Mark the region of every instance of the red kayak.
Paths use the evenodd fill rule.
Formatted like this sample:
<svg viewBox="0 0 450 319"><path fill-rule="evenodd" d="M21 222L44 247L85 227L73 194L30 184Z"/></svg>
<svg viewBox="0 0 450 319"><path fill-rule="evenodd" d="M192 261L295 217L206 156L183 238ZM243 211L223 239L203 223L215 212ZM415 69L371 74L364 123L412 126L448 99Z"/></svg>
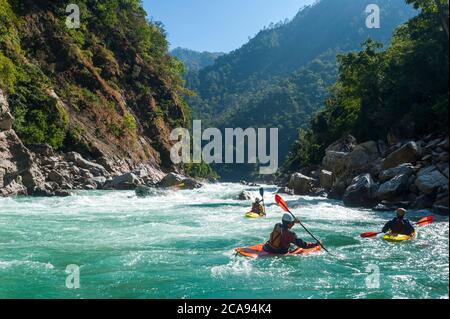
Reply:
<svg viewBox="0 0 450 319"><path fill-rule="evenodd" d="M240 255L251 258L270 257L291 256L302 255L317 252L321 250L321 247L318 243L315 247L305 249L303 248L298 248L286 254L275 254L269 253L263 250L264 244L256 245L244 248L237 248L236 251Z"/></svg>

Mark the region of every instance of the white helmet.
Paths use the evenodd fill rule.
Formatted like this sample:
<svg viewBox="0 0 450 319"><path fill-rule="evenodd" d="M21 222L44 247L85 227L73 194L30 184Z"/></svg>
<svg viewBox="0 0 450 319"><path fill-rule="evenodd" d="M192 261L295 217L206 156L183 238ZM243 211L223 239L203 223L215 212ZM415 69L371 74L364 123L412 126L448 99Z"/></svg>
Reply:
<svg viewBox="0 0 450 319"><path fill-rule="evenodd" d="M286 223L292 223L294 222L294 218L292 217L293 216L287 213L285 213L282 218L282 221Z"/></svg>

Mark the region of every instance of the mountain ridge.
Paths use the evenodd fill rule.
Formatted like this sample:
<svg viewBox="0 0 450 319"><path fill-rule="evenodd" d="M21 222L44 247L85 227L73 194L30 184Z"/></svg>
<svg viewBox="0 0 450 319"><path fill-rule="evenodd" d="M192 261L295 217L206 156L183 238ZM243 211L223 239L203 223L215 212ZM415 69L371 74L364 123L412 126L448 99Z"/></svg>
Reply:
<svg viewBox="0 0 450 319"><path fill-rule="evenodd" d="M337 73L336 55L342 52L357 50L367 38L373 38L386 44L389 43L393 30L418 12L401 0L386 0L368 1L345 0L338 2L330 0L322 0L313 5L303 8L292 20L264 29L239 49L218 58L214 64L198 71L186 74L187 88L197 92L197 96L188 99L194 117L203 120L207 125L220 128L240 126L247 127L278 127L280 131L280 160L288 154L290 146L297 136L298 129L308 124L310 117L323 106L329 94L328 88L335 82ZM378 4L381 9L381 29L368 29L365 25L367 15L365 11L367 4Z"/></svg>

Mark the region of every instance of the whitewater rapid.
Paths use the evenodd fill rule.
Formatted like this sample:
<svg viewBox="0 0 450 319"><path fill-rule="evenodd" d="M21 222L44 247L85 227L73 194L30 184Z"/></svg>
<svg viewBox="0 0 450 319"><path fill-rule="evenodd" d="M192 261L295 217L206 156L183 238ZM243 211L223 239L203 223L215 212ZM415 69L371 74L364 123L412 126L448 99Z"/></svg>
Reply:
<svg viewBox="0 0 450 319"><path fill-rule="evenodd" d="M248 190L256 197L259 189L236 184L219 183L206 185L203 189L191 191L158 191L151 197L137 198L133 192L105 191L81 192L69 198L0 198L0 298L449 298L449 230L448 217L435 216L436 223L419 229L418 238L408 243L394 244L385 242L380 239L361 239L358 234L367 231L378 231L383 224L393 216L393 212L380 213L367 210L346 208L340 202L319 198L284 195L286 202L314 235L320 238L331 253L322 252L305 256L251 260L235 256L234 249L265 242L275 223L279 222L282 212L274 201L275 186L265 185L268 218L254 220L243 218L251 205L250 201L239 201L235 199L240 190ZM78 265L80 270L80 289L70 289L66 287L67 265ZM431 213L420 211L408 214L412 221ZM312 239L297 225L296 233L307 241Z"/></svg>

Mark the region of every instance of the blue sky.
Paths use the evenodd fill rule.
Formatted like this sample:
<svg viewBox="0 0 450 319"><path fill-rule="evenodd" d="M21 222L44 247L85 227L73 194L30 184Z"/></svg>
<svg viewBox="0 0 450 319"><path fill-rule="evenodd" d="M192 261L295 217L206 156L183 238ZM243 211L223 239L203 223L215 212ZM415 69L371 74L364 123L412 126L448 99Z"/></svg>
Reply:
<svg viewBox="0 0 450 319"><path fill-rule="evenodd" d="M313 0L143 0L144 7L151 19L163 22L168 33L168 39L172 48L181 47L202 51L228 52L238 48L248 41L248 37L252 37L265 26L294 16L302 6L316 2Z"/></svg>

